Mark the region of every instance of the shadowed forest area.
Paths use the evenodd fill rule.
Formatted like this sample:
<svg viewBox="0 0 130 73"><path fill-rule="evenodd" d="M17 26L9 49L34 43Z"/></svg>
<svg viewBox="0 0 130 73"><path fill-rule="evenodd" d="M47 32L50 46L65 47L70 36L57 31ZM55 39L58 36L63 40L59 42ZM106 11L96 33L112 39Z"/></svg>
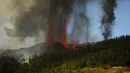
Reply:
<svg viewBox="0 0 130 73"><path fill-rule="evenodd" d="M55 45L55 49L62 49L63 51L62 53L58 52L60 53L53 52L49 53L45 53L38 57L39 56L35 56L32 58L30 58L28 62L20 62L16 60L16 58L5 56L1 57L0 60L0 73L103 73L105 72L96 72L90 71L89 67L90 68L94 68L92 69L99 67L97 68L109 69L115 66L119 66L126 67L128 68L124 70L130 70L129 68L130 64L130 36L126 35L127 36L123 36L114 38L107 40L94 43L92 43L83 47L78 48L80 49L75 50L71 49L72 48L67 49L59 43L56 43ZM88 70L86 72L80 71L85 68L87 68L84 70ZM123 73L122 69L121 71L116 72L118 73ZM102 69L98 69L100 70L102 71ZM111 71L110 73L112 73Z"/></svg>

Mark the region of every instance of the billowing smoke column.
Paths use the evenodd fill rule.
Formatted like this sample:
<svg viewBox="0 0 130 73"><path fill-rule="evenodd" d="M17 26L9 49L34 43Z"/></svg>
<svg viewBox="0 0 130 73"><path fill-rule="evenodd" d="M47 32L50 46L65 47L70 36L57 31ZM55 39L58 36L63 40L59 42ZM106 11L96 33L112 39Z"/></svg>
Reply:
<svg viewBox="0 0 130 73"><path fill-rule="evenodd" d="M103 2L103 10L104 14L101 22L102 24L102 28L103 32L102 30L103 33L102 34L105 40L107 40L112 34L111 35L112 31L113 22L115 19L114 10L117 5L116 2L116 0L102 0Z"/></svg>
<svg viewBox="0 0 130 73"><path fill-rule="evenodd" d="M55 42L59 41L63 44L64 44L65 47L68 48L67 33L67 23L71 13L73 12L73 7L76 3L77 8L79 8L80 6L81 10L75 9L79 11L79 12L74 11L75 21L74 26L75 26L73 30L75 31L73 32L72 33L72 39L73 47L76 43L76 45L78 44L81 37L76 35L78 32L81 33L83 32L81 32L83 28L82 29L82 25L87 24L87 17L85 15L86 5L86 1L88 0L51 0L50 7L50 9L48 19L48 31L47 40L48 46L50 46L54 44ZM84 21L85 19L85 23L83 23ZM73 48L75 48L74 46Z"/></svg>
<svg viewBox="0 0 130 73"><path fill-rule="evenodd" d="M46 37L42 37L45 38L46 38L46 42L49 47L53 45L55 42L59 42L63 44L66 48L68 47L67 42L67 23L71 13L73 12L73 10L72 8L75 3L77 4L77 8L79 6L81 6L82 10L77 14L81 17L75 17L77 18L75 20L79 22L75 22L75 26L73 34L74 34L73 37L74 39L72 40L76 42L73 43L78 43L79 41L79 37L75 38L76 35L75 34L79 32L77 32L79 28L82 23L80 23L78 19L80 18L81 21L81 18L85 17L85 4L86 0L32 0L32 4L29 6L26 2L31 0L12 0L13 6L14 10L15 8L15 13L16 13L13 20L14 28L14 30L13 30L6 28L6 30L10 30L12 32L8 32L7 34L12 37L17 37L21 40L23 40L27 37L32 37L37 35L41 33L38 32L42 31L46 33Z"/></svg>
<svg viewBox="0 0 130 73"><path fill-rule="evenodd" d="M15 31L8 34L8 35L12 37L16 37L20 39L20 41L25 41L23 40L27 37L32 37L38 35L41 30L46 32L47 30L47 20L49 9L49 0L32 0L32 4L28 5L30 4L27 2L31 0L12 0L11 2L13 6L12 6L14 9L15 14L13 15L12 20L13 20L12 23L14 25L14 29L12 30Z"/></svg>
<svg viewBox="0 0 130 73"><path fill-rule="evenodd" d="M13 18L14 30L13 30L6 28L7 29L14 32L7 33L9 36L14 37L18 37L21 41L25 39L27 37L31 37L35 36L39 34L39 31L42 31L46 33L46 41L48 44L48 46L50 46L54 44L55 42L59 41L65 45L67 44L67 40L66 26L70 13L71 15L72 10L72 6L75 0L32 0L32 5L29 6L26 2L30 0L12 0L13 6L13 7L15 10L15 16Z"/></svg>
<svg viewBox="0 0 130 73"><path fill-rule="evenodd" d="M50 8L49 12L48 21L48 30L47 34L48 32L47 39L48 46L50 46L54 44L54 42L58 41L62 41L62 42L65 46L66 48L67 46L67 41L66 36L67 38L66 33L67 35L66 30L67 19L68 19L70 14L72 11L73 0L51 0ZM57 16L59 13L59 18L57 18ZM60 10L60 14L59 12ZM64 32L61 32L62 31Z"/></svg>

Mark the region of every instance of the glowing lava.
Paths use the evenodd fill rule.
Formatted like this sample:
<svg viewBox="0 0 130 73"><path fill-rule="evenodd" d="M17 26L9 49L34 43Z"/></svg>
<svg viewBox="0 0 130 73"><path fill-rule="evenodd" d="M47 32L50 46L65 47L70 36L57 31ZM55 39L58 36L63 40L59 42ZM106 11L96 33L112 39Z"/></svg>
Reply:
<svg viewBox="0 0 130 73"><path fill-rule="evenodd" d="M63 38L62 43L65 47L66 48L68 48L68 44L67 37L67 26L68 25L64 24L62 37Z"/></svg>

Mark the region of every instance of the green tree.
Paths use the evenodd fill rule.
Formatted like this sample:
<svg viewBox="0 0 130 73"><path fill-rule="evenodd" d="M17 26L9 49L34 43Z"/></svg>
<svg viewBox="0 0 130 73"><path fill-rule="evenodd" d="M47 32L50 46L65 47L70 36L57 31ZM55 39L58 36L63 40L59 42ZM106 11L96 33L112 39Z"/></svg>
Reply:
<svg viewBox="0 0 130 73"><path fill-rule="evenodd" d="M15 58L7 56L3 56L5 57L1 57L0 60L0 73L14 73L19 67L19 63Z"/></svg>

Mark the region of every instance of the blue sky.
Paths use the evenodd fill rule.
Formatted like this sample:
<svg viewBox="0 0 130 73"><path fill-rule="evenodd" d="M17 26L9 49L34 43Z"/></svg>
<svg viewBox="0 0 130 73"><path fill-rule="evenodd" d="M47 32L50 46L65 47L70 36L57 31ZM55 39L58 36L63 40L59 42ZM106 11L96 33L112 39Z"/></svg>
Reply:
<svg viewBox="0 0 130 73"><path fill-rule="evenodd" d="M113 37L122 35L125 34L123 35L128 34L130 34L130 0L119 0L118 3L118 7L115 11L116 21L115 19L115 24L113 30Z"/></svg>
<svg viewBox="0 0 130 73"><path fill-rule="evenodd" d="M130 0L117 0L118 2L118 6L115 10L115 14L116 18L115 23L113 27L113 36L111 37L119 36L123 35L130 34ZM7 36L4 30L4 27L12 27L12 23L10 21L9 17L11 14L12 13L8 12L7 5L8 1L11 1L9 0L0 0L0 48L2 48L6 46L8 48L17 48L21 45L20 44L16 38L12 38ZM100 22L102 14L100 5L99 0L94 0L96 1L93 1L87 4L87 11L86 15L89 17L90 21L90 26L91 24L90 29L91 33L90 38L91 40L89 41L95 41L102 40L103 38L101 34L100 27L101 23ZM35 45L34 38L27 38L25 44L23 45L29 46L33 45L34 43ZM68 32L71 33L71 29L73 28L69 27L73 25L70 23L72 25L69 25ZM40 38L43 38L42 34L41 36L40 34ZM84 40L83 38L82 40Z"/></svg>

